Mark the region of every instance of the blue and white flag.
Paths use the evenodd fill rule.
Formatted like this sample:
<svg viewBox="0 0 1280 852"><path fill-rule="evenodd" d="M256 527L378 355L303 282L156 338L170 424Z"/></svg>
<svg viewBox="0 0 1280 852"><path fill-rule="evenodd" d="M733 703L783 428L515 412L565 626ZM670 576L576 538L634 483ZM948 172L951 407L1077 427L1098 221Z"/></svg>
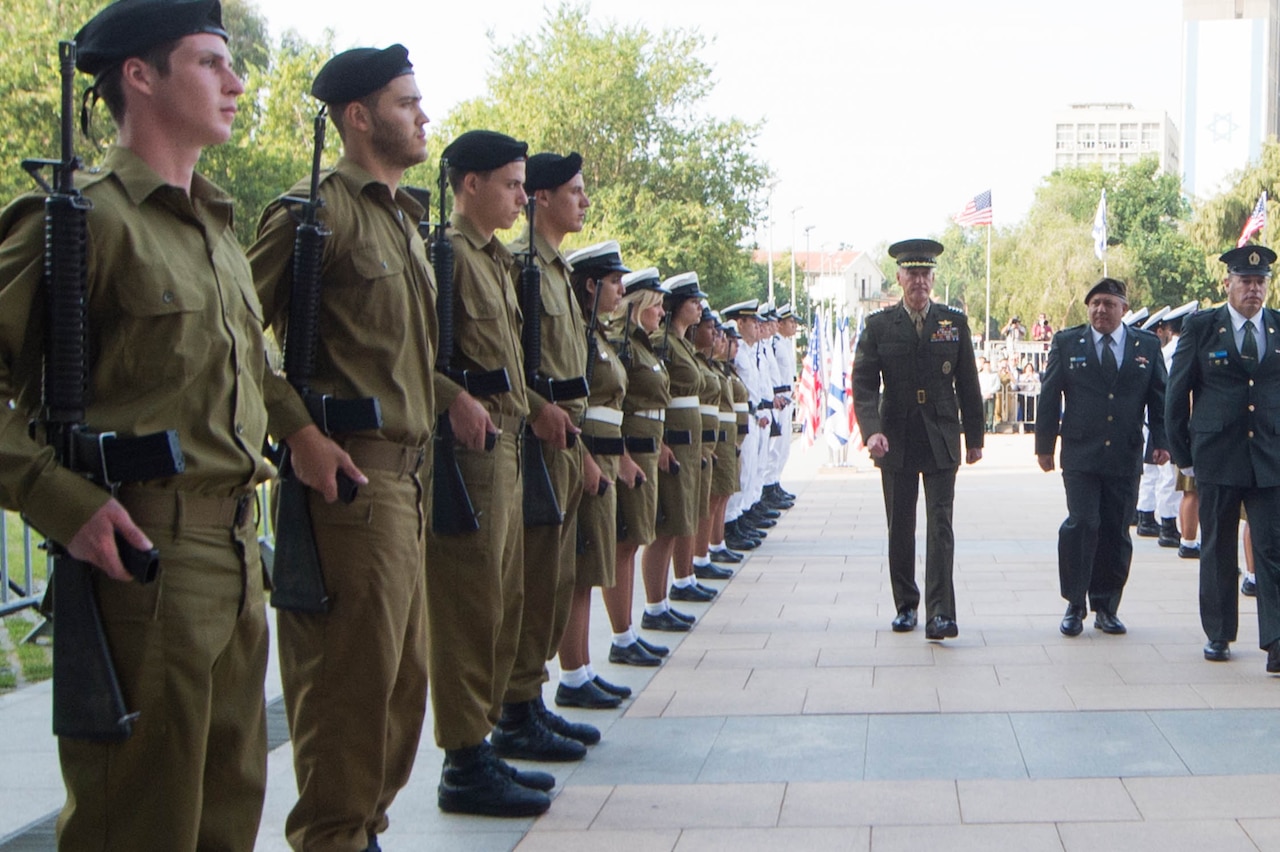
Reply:
<svg viewBox="0 0 1280 852"><path fill-rule="evenodd" d="M1099 260L1104 260L1107 244L1106 200L1105 187L1102 192L1095 216L1092 231L1094 243L1095 254Z"/></svg>

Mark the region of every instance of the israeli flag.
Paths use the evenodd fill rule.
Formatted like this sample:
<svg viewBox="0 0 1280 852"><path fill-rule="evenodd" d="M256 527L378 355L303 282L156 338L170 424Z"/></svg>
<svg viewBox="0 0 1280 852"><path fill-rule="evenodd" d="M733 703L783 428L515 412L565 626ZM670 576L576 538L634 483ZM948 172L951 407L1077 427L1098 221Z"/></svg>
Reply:
<svg viewBox="0 0 1280 852"><path fill-rule="evenodd" d="M1092 229L1092 235L1094 242L1095 254L1099 260L1104 260L1107 244L1106 204L1105 187L1101 194Z"/></svg>

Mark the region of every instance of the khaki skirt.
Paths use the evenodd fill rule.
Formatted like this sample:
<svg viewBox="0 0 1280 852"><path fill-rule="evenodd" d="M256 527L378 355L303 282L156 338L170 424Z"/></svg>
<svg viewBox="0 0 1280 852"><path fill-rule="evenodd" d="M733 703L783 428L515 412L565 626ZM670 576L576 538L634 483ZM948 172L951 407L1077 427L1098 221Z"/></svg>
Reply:
<svg viewBox="0 0 1280 852"><path fill-rule="evenodd" d="M639 488L618 487L617 496L618 514L616 524L618 542L641 546L649 544L656 536L655 526L658 508L659 454L656 450L651 452L637 452L633 450L631 454L632 460L644 471L645 481ZM663 422L628 414L624 419L622 426L623 435L629 438L655 441L655 446L660 447L664 430Z"/></svg>
<svg viewBox="0 0 1280 852"><path fill-rule="evenodd" d="M692 535L696 530L699 513L698 503L702 470L701 417L697 408L667 409L666 431L670 433L688 433L689 442L671 444L671 448L680 467L678 474L658 472L658 510L655 531L658 536L673 537ZM708 495L710 481L708 477L707 484Z"/></svg>
<svg viewBox="0 0 1280 852"><path fill-rule="evenodd" d="M592 456L604 476L612 483L602 496L584 493L577 511L578 533L575 583L578 588L597 586L610 587L614 584L617 534L617 501L619 490L617 479L621 455L593 452ZM583 423L583 435L588 438L621 439L620 427L588 418ZM589 440L583 443L589 447Z"/></svg>

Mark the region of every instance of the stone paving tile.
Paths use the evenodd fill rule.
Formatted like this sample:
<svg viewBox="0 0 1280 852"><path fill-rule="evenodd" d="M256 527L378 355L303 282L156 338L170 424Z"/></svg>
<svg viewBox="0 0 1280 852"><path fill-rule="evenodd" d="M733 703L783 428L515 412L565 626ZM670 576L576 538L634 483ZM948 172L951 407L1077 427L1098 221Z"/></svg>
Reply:
<svg viewBox="0 0 1280 852"><path fill-rule="evenodd" d="M1083 711L1100 710L1141 710L1166 708L1187 709L1200 709L1208 706L1202 697L1188 685L1117 685L1067 684L1067 689L1078 709Z"/></svg>
<svg viewBox="0 0 1280 852"><path fill-rule="evenodd" d="M1143 775L1181 775L1189 772L1179 752L1166 739L1163 733L1147 715L1139 713L1097 712L1093 713L1020 713L1009 716L1031 778L1112 777Z"/></svg>
<svg viewBox="0 0 1280 852"><path fill-rule="evenodd" d="M878 688L894 689L931 686L935 688L946 686L965 686L969 687L987 685L993 687L998 686L995 667L987 665L936 665L931 668L915 666L906 667L892 666L879 666L875 668L874 686Z"/></svg>
<svg viewBox="0 0 1280 852"><path fill-rule="evenodd" d="M962 818L965 823L1058 822L1096 822L1143 819L1119 778L1091 778L1087 779L1042 779L1020 780L978 779L957 781L957 786ZM1012 802L1018 803L1016 810L1009 807Z"/></svg>
<svg viewBox="0 0 1280 852"><path fill-rule="evenodd" d="M805 668L793 670L781 669L753 669L748 682L748 688L765 689L791 689L802 691L812 688L838 688L842 686L856 686L868 688L872 686L872 667L825 667L823 668Z"/></svg>
<svg viewBox="0 0 1280 852"><path fill-rule="evenodd" d="M1055 826L1042 824L966 825L949 827L931 826L889 826L872 828L872 849L876 852L918 852L923 849L936 849L948 852L991 852L995 850L1016 850L1020 852L1062 852L1063 848ZM1135 852L1131 847L1117 846L1105 846L1100 848L1123 849L1127 852Z"/></svg>
<svg viewBox="0 0 1280 852"><path fill-rule="evenodd" d="M668 783L677 785L693 783L701 769L725 720L722 716L673 720L667 719L625 718L614 724L599 744L591 747L588 759L578 764L545 767L558 777L571 768L572 773L565 778L566 785L586 785L599 786L629 784L638 785Z"/></svg>
<svg viewBox="0 0 1280 852"><path fill-rule="evenodd" d="M755 829L686 829L681 834L674 852L778 852L782 850L804 850L808 852L870 852L870 828L863 827L854 829L842 828L777 828Z"/></svg>
<svg viewBox="0 0 1280 852"><path fill-rule="evenodd" d="M554 806L546 813L535 820L530 830L534 832L551 831L558 832L588 829L613 791L612 785L595 785L577 783L570 785L563 785L554 791Z"/></svg>
<svg viewBox="0 0 1280 852"><path fill-rule="evenodd" d="M1238 822L1260 852L1280 852L1280 819L1242 819Z"/></svg>
<svg viewBox="0 0 1280 852"><path fill-rule="evenodd" d="M1009 717L999 714L968 714L914 715L879 715L869 718L865 776L868 780L988 778L1027 778L1027 771Z"/></svg>
<svg viewBox="0 0 1280 852"><path fill-rule="evenodd" d="M1124 778L1123 783L1143 819L1150 821L1188 819L1216 819L1228 815L1238 818L1280 819L1280 796L1276 792L1280 782L1280 775L1191 776L1176 778Z"/></svg>
<svg viewBox="0 0 1280 852"><path fill-rule="evenodd" d="M754 783L769 782L860 780L862 776L867 729L867 716L780 717L770 716L755 718L728 718L720 730L697 778L698 783L733 782Z"/></svg>
<svg viewBox="0 0 1280 852"><path fill-rule="evenodd" d="M680 835L680 830L655 826L649 830L608 830L531 832L514 848L520 852L598 852L604 848L613 852L670 852L675 849ZM430 847L410 847L426 849Z"/></svg>
<svg viewBox="0 0 1280 852"><path fill-rule="evenodd" d="M1236 852L1258 852L1244 829L1235 821L1227 819L1187 820L1160 822L1118 823L1062 823L1058 828L1065 852L1096 852L1101 849L1129 852Z"/></svg>
<svg viewBox="0 0 1280 852"><path fill-rule="evenodd" d="M602 829L647 829L655 826L687 828L724 828L771 827L777 824L785 789L784 784L686 784L636 784L618 788L604 805L592 828Z"/></svg>
<svg viewBox="0 0 1280 852"><path fill-rule="evenodd" d="M932 648L926 645L894 648L880 647L858 647L830 646L824 642L819 651L818 667L908 666L933 666L935 662Z"/></svg>
<svg viewBox="0 0 1280 852"><path fill-rule="evenodd" d="M1264 682L1252 682L1244 684L1196 684L1191 686L1212 709L1256 708L1275 708L1280 702L1275 684Z"/></svg>
<svg viewBox="0 0 1280 852"><path fill-rule="evenodd" d="M1148 714L1154 723L1182 757L1192 773L1197 775L1256 773L1274 772L1280 765L1280 710L1227 710L1212 712L1155 711Z"/></svg>
<svg viewBox="0 0 1280 852"><path fill-rule="evenodd" d="M756 650L731 650L713 649L705 651L698 670L753 669L794 669L799 667L812 668L816 666L818 655L817 648L768 648Z"/></svg>
<svg viewBox="0 0 1280 852"><path fill-rule="evenodd" d="M1011 686L1001 685L997 687L938 686L939 710L944 713L1066 711L1075 710L1074 702L1063 686L1051 684L1028 684Z"/></svg>
<svg viewBox="0 0 1280 852"><path fill-rule="evenodd" d="M1104 663L1048 663L1039 665L996 665L995 670L1000 684L1014 686L1047 685L1071 685L1102 686L1119 685L1123 682L1112 665Z"/></svg>
<svg viewBox="0 0 1280 852"><path fill-rule="evenodd" d="M797 782L788 784L778 824L782 826L869 826L892 825L944 825L954 828L961 823L955 781L877 781L809 783Z"/></svg>
<svg viewBox="0 0 1280 852"><path fill-rule="evenodd" d="M721 716L798 714L803 710L806 694L803 690L779 689L765 687L752 689L748 688L737 692L714 691L693 689L677 690L663 713L663 718L682 717L710 717Z"/></svg>
<svg viewBox="0 0 1280 852"><path fill-rule="evenodd" d="M861 713L936 713L940 709L937 689L933 687L883 688L867 688L842 686L827 688L814 687L808 690L803 710L804 714Z"/></svg>

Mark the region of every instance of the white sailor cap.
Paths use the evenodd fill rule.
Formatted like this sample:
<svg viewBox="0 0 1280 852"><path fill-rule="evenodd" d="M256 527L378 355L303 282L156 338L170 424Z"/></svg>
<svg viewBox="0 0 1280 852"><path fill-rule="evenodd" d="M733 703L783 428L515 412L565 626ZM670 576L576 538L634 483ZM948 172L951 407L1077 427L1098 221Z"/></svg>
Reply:
<svg viewBox="0 0 1280 852"><path fill-rule="evenodd" d="M686 272L671 277L662 282L663 286L673 298L706 298L707 294L700 289L697 272Z"/></svg>
<svg viewBox="0 0 1280 852"><path fill-rule="evenodd" d="M793 318L794 314L792 303L786 303L777 309L776 313L779 320L784 320L789 318Z"/></svg>
<svg viewBox="0 0 1280 852"><path fill-rule="evenodd" d="M1144 330L1151 330L1163 321L1169 313L1171 309L1166 305L1148 318L1140 327Z"/></svg>
<svg viewBox="0 0 1280 852"><path fill-rule="evenodd" d="M759 305L759 300L754 298L734 304L727 307L722 310L722 315L728 318L735 319L739 317L749 317L754 318Z"/></svg>
<svg viewBox="0 0 1280 852"><path fill-rule="evenodd" d="M1122 317L1121 322L1127 326L1131 326L1145 319L1149 313L1148 309L1144 306L1136 311L1130 310Z"/></svg>
<svg viewBox="0 0 1280 852"><path fill-rule="evenodd" d="M622 263L619 243L614 240L608 240L578 250L568 255L567 259L570 265L574 270L588 273L605 274L616 272L626 273L632 271Z"/></svg>
<svg viewBox="0 0 1280 852"><path fill-rule="evenodd" d="M662 287L660 274L657 268L649 267L640 270L634 271L624 275L622 279L625 294L630 295L638 291L645 290L666 294L666 290Z"/></svg>
<svg viewBox="0 0 1280 852"><path fill-rule="evenodd" d="M1165 317L1165 322L1171 322L1175 320L1180 320L1184 317L1194 313L1199 306L1199 300L1192 300L1172 310Z"/></svg>

